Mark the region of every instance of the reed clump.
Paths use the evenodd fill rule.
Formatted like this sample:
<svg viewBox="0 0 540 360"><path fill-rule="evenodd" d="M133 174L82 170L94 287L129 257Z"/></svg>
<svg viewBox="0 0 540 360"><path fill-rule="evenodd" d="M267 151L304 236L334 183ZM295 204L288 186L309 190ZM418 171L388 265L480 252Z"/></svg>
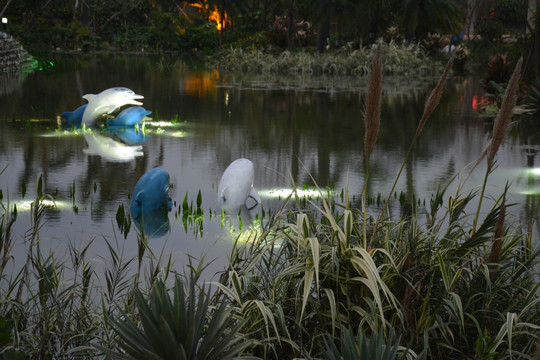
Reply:
<svg viewBox="0 0 540 360"><path fill-rule="evenodd" d="M407 43L385 42L380 40L375 47L365 46L352 50L344 50L336 52L319 54L320 53L281 51L275 54L258 50L244 50L240 48L229 48L214 57L210 63L211 67L217 67L221 71L281 74L303 74L318 75L353 76L360 77L367 76L370 70L371 59L374 53L374 49L378 47L385 61L382 69L383 75L410 76L425 76L438 74L440 70L438 63L430 59L418 44Z"/></svg>

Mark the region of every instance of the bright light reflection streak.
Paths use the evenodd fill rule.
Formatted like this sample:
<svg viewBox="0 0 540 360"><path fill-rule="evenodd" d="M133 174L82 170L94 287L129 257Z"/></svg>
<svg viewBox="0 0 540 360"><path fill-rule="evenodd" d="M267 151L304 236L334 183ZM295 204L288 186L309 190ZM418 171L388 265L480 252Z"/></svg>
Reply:
<svg viewBox="0 0 540 360"><path fill-rule="evenodd" d="M264 198L285 198L292 194L295 190L299 197L310 197L317 198L323 196L327 196L332 194L332 191L328 190L306 189L297 189L277 188L275 189L268 189L258 190L259 195Z"/></svg>
<svg viewBox="0 0 540 360"><path fill-rule="evenodd" d="M186 133L185 132L180 130L174 132L161 129L158 129L154 130L146 130L145 134L156 134L162 136L166 136L175 137L179 138L186 137Z"/></svg>
<svg viewBox="0 0 540 360"><path fill-rule="evenodd" d="M68 202L59 200L43 199L41 202L42 206L49 208L64 209L68 209L72 207L72 204ZM34 200L19 200L14 202L10 202L9 207L11 209L13 209L13 206L16 206L18 212L23 212L30 211L33 203L36 201Z"/></svg>
<svg viewBox="0 0 540 360"><path fill-rule="evenodd" d="M529 175L540 176L540 168L530 168L525 170L525 174Z"/></svg>
<svg viewBox="0 0 540 360"><path fill-rule="evenodd" d="M41 137L72 137L81 135L81 134L75 131L61 131L63 132L58 132L43 134L41 134Z"/></svg>
<svg viewBox="0 0 540 360"><path fill-rule="evenodd" d="M169 121L144 121L143 124L144 126L161 127L177 127L181 124L179 123L172 123Z"/></svg>
<svg viewBox="0 0 540 360"><path fill-rule="evenodd" d="M532 181L532 185L525 186L525 189L516 192L523 195L536 195L540 194L540 168L527 168L525 169L520 169L521 173L524 178L528 178L528 181Z"/></svg>

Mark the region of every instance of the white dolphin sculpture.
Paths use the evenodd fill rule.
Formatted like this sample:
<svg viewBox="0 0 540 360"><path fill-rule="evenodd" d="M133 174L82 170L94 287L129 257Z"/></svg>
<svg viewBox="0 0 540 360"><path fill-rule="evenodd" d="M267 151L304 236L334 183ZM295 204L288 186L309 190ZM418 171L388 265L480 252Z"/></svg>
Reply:
<svg viewBox="0 0 540 360"><path fill-rule="evenodd" d="M114 162L125 162L130 161L143 154L141 145L131 146L125 144L108 137L95 133L92 134L88 133L83 134L89 148L82 150L88 155L100 155L103 159Z"/></svg>
<svg viewBox="0 0 540 360"><path fill-rule="evenodd" d="M136 101L144 98L144 96L136 94L130 89L123 87L115 87L103 91L98 94L87 94L82 97L88 101L88 105L84 111L82 119L82 125L89 127L94 126L99 118L105 114L111 114L117 109L127 104L140 106L143 102Z"/></svg>
<svg viewBox="0 0 540 360"><path fill-rule="evenodd" d="M257 192L253 187L254 177L254 165L249 159L241 158L234 161L227 167L222 176L218 188L218 203L221 208L236 208L245 205L249 209L253 208L262 202Z"/></svg>

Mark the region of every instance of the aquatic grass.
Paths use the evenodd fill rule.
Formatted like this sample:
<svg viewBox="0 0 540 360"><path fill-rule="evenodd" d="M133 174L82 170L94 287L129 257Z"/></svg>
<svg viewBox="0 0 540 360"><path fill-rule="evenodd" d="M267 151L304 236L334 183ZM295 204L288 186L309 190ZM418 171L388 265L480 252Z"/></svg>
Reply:
<svg viewBox="0 0 540 360"><path fill-rule="evenodd" d="M351 51L344 51L328 52L321 54L302 51L296 52L283 51L278 54L256 50L250 51L239 48L230 48L224 50L211 59L208 66L219 67L220 71L231 71L279 74L298 74L343 76L347 75L361 77L368 75L374 50L371 46L363 46ZM383 75L394 75L411 76L420 75L424 76L437 74L440 70L440 66L429 58L419 45L411 43L386 42L378 40L377 45L380 49L382 58L385 59L382 69Z"/></svg>

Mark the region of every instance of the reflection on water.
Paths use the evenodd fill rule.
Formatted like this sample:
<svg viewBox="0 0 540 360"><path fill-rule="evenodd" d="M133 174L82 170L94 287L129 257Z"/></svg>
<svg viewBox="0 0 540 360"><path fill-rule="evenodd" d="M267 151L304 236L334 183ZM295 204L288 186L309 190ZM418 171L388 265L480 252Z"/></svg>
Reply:
<svg viewBox="0 0 540 360"><path fill-rule="evenodd" d="M8 95L17 91L20 89L28 73L20 72L22 73L0 73L0 96Z"/></svg>
<svg viewBox="0 0 540 360"><path fill-rule="evenodd" d="M151 168L160 167L169 171L173 209L167 226L157 221L144 227L169 230L163 237L152 239L152 246L165 247L171 252L216 259L213 269L219 269L235 239L221 222L218 206L218 185L223 171L234 159L249 158L256 168L254 184L263 200L261 212L280 209L291 190L291 178L302 191L311 192L316 183L321 190L333 189L332 197L338 199L341 189L347 185L353 206L359 207L364 181L362 108L365 95L365 82L359 78L289 77L268 78L254 75L191 71L186 64L176 63L161 68L153 58L135 57L86 58L75 68L56 66L54 72L29 73L12 92L0 94L0 168L8 167L0 177L0 187L13 203L32 198L36 179L43 174L44 189L60 201L79 206L76 214L71 207L48 213L41 235L52 247L70 241L114 237L116 209L122 204L128 208L136 181ZM471 106L474 97L483 94L476 79L450 79L439 106L428 121L397 186L396 197L427 204L437 185L444 185L457 174L464 174L481 154L490 136L492 120L476 116ZM374 197L387 194L403 160L422 114L425 98L437 79L418 79L404 83L384 78L380 136L370 162L369 193ZM539 198L534 188L540 180L533 174L524 174L522 170L538 168L536 149L540 148L540 127L534 122L520 121L501 148L497 158L498 167L489 179L488 189L493 197L498 197L508 180L511 184L513 221L533 229L536 238L539 234L535 212ZM144 121L145 131L103 129L77 136L43 136L57 133L56 117L67 109L74 109L83 104L82 95L99 91L120 84L144 95L144 107L152 110L153 121ZM194 233L195 222L184 227L182 220L182 205L186 196L189 204L196 204L199 192L204 213L203 226ZM225 217L233 228L247 230L249 221L258 217L242 209ZM475 189L482 183L485 167L482 163L468 181L466 189ZM125 241L127 250L136 253L136 234L132 230ZM391 216L403 215L405 209L397 202L390 207ZM14 229L21 239L29 223L21 220ZM92 245L97 253L103 251L104 243L96 240ZM22 183L27 187L26 198L22 197ZM450 187L447 194L454 194L456 187ZM27 119L45 119L38 124ZM486 210L493 205L485 201Z"/></svg>
<svg viewBox="0 0 540 360"><path fill-rule="evenodd" d="M167 212L163 211L163 209L159 209L154 211L146 213L141 214L141 216L135 217L133 220L136 226L139 231L144 233L147 237L152 238L158 238L167 235L170 229L168 214Z"/></svg>
<svg viewBox="0 0 540 360"><path fill-rule="evenodd" d="M84 132L83 135L88 147L84 149L84 153L90 156L96 155L100 156L105 160L113 162L126 162L134 160L136 157L143 156L142 147L141 145L129 145L122 143L124 142L117 141L110 137L102 135L97 132Z"/></svg>

